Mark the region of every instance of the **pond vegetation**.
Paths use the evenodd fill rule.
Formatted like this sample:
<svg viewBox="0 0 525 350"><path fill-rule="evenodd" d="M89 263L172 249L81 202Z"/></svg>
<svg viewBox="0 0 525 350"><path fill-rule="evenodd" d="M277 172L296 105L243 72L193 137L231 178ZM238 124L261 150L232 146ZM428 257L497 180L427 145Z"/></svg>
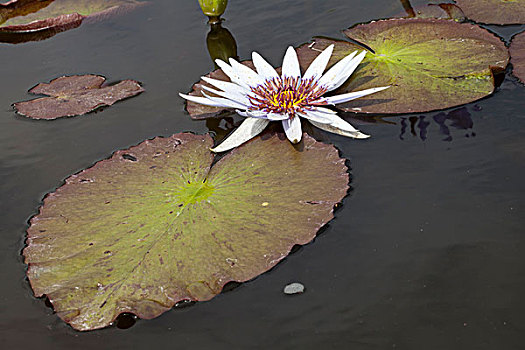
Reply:
<svg viewBox="0 0 525 350"><path fill-rule="evenodd" d="M473 137L471 115L465 106L445 113L439 111L473 102L492 95L505 76L510 74L509 59L516 78L525 83L525 33L515 35L509 49L498 36L476 23L525 24L525 1L458 1L454 4L433 4L414 9L408 1L401 1L409 18L390 18L362 24L348 23L344 40L320 37L286 52L282 67L276 70L257 54L239 64L235 39L220 23L228 1L198 1L203 11L210 19L207 46L217 69L204 76L185 97L188 117L212 123L237 114L247 118L223 143L214 148L211 136L182 133L146 140L69 177L61 187L46 196L38 214L31 218L24 255L29 280L36 297L46 296L59 316L76 330L91 330L109 326L122 314L132 314L147 320L158 316L181 302L208 300L219 294L227 283L248 281L272 268L297 245L307 244L333 217L334 207L343 201L349 190L348 166L335 147L316 140L304 132L299 115L321 129L356 138L367 137L338 116L374 121L388 115L400 115L400 140L410 132L425 140L427 136L428 118L403 115L436 111L432 119L451 141L449 126L464 130ZM130 1L33 1L15 0L0 5L0 40L9 44L43 40L80 25L86 19L111 20L111 15L132 9L138 12L146 2ZM33 88L28 92L50 96L13 104L18 113L34 119L54 119L85 114L145 91L140 82L127 80L104 86L105 77L95 75L62 76ZM212 154L232 150L223 157ZM269 121L280 121L267 129Z"/></svg>

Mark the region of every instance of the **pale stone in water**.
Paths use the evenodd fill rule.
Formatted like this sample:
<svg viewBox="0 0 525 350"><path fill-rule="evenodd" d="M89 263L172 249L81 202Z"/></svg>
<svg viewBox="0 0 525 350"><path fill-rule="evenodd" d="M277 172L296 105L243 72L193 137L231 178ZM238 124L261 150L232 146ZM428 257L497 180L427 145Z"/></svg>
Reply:
<svg viewBox="0 0 525 350"><path fill-rule="evenodd" d="M304 285L303 285L300 283L295 282L285 286L284 291L283 289L284 293L289 295L294 294L303 293L305 289Z"/></svg>

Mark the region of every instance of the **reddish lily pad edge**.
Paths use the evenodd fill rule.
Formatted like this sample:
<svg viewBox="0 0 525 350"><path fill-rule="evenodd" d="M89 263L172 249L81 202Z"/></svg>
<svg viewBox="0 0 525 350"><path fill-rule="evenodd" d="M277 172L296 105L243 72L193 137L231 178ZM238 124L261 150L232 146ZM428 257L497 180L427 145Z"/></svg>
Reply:
<svg viewBox="0 0 525 350"><path fill-rule="evenodd" d="M103 103L95 106L91 109L85 113L79 114L70 114L56 117L52 118L41 118L35 117L25 114L18 109L17 105L25 103L29 103L38 100L48 98L56 98L56 96L47 95L43 93L36 93L32 91L42 85L51 85L54 81L62 78L73 77L78 75L63 75L65 76L58 77L51 80L47 83L38 83L28 90L28 93L33 94L40 95L40 97L30 100L16 102L11 105L16 114L34 120L46 120L50 121L58 119L75 117L78 116L85 115L96 112L106 107L108 107L114 104L136 96L144 92L143 84L139 81L127 79L113 82L106 85L107 80L105 76L101 75L94 75L94 76L102 78L105 82L97 89L101 89L117 85L125 82L129 82L137 85L139 88L132 94L123 98L119 99L112 103L108 104Z"/></svg>
<svg viewBox="0 0 525 350"><path fill-rule="evenodd" d="M81 25L84 20L89 20L89 22L95 22L103 19L109 16L115 15L149 4L145 1L137 4L126 4L109 8L109 9L84 16L76 12L61 15L31 22L24 24L0 27L0 33L4 35L10 35L14 36L28 34L32 34L33 36L39 33L43 34L48 32L52 35L71 29L76 28ZM0 4L5 6L12 5L19 0L13 0L4 4ZM43 39L47 39L46 35Z"/></svg>
<svg viewBox="0 0 525 350"><path fill-rule="evenodd" d="M511 63L513 67L512 73L521 83L525 85L525 30L513 36L509 49L511 59Z"/></svg>
<svg viewBox="0 0 525 350"><path fill-rule="evenodd" d="M258 275L246 280L237 281L232 279L224 281L221 291L213 297L221 294L230 290L228 286L232 283L237 284L247 283L253 281L263 274L273 269L295 252L295 248L306 246L312 243L315 239L332 221L335 217L335 212L342 206L343 202L348 196L351 190L350 183L349 168L347 164L348 160L342 157L340 150L333 145L318 141L307 134L303 134L303 139L300 144L303 144L306 139L310 140L317 143L323 143L328 147L332 147L339 157L345 161L344 168L346 168L347 189L343 197L337 202L335 202L333 207L329 213L327 220L318 227L317 231L313 233L311 239L305 243L293 243L289 245L287 252L274 262L267 270L262 272ZM125 149L121 149L114 152L108 157L95 162L91 166L72 174L64 179L54 190L45 194L41 201L37 212L28 219L24 247L21 251L21 255L24 256L24 250L28 246L29 230L32 224L32 220L42 214L42 210L45 204L47 199L54 195L57 190L67 184L67 179L78 177L98 164L102 162L108 162L116 156L125 156L132 149L145 142L153 141L157 139L170 138L184 138L198 136L202 136L213 140L212 134L209 133L202 135L191 132L182 132L167 136L159 136L147 139ZM121 312L115 316L110 324L106 327L91 329L72 329L83 332L110 328L117 325L120 318L125 317L131 317L134 325L137 319L154 319L162 314L150 317L141 317L129 312ZM270 130L266 130L261 134L247 143L259 138L263 139L277 135L284 142L288 142L283 132L278 132ZM192 306L198 302L208 301L214 297L205 300L198 300L182 299L174 302L171 308ZM215 155L212 165L219 159L236 152L237 148L228 152L224 155ZM52 306L46 294L38 295L34 294L35 297L44 300ZM26 268L29 269L31 263L28 263ZM31 279L27 281L32 285Z"/></svg>

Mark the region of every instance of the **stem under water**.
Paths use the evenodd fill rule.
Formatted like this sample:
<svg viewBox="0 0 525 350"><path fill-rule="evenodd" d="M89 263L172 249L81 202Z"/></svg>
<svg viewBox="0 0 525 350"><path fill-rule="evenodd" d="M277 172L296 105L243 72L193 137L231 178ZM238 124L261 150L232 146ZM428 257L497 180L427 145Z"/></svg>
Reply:
<svg viewBox="0 0 525 350"><path fill-rule="evenodd" d="M416 14L409 0L401 0L402 5L404 9L407 13L409 17L416 17Z"/></svg>

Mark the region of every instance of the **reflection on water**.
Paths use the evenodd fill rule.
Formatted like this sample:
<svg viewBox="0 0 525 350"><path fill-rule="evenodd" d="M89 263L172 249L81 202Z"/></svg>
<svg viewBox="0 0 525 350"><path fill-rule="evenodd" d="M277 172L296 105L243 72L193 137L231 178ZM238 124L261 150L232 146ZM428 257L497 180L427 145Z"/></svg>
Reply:
<svg viewBox="0 0 525 350"><path fill-rule="evenodd" d="M215 64L215 59L220 59L227 62L229 58L233 58L238 60L237 51L237 45L235 39L231 33L226 28L222 27L221 21L214 23L210 23L210 30L207 35L206 40L207 47L211 58L215 65L216 69L220 68Z"/></svg>
<svg viewBox="0 0 525 350"><path fill-rule="evenodd" d="M237 45L234 37L227 29L222 27L223 20L219 17L225 12L228 2L227 0L199 0L199 3L203 12L209 19L210 30L207 35L206 40L207 48L211 58L217 70L219 67L215 62L216 58L228 62L229 57L238 60L237 51Z"/></svg>
<svg viewBox="0 0 525 350"><path fill-rule="evenodd" d="M454 129L464 132L464 137L475 137L477 133L473 131L474 123L466 106L453 110L447 113L440 112L432 116L419 115L421 116L400 117L400 128L399 139L404 140L411 135L417 137L423 141L427 140L429 130L433 123L439 127L439 133L445 137L441 140L449 142L453 140ZM206 118L206 125L210 131L214 132L216 136L215 138L218 142L224 138L237 127L239 126L243 119L236 118L234 113L224 117ZM385 120L383 116L353 115L352 113L338 112L348 122L358 124L384 124L397 125L399 124L391 120ZM319 141L325 142L329 142L330 139L325 132L318 132L315 128L311 128L309 123L303 123L304 131ZM477 112L479 107L474 106L473 110Z"/></svg>
<svg viewBox="0 0 525 350"><path fill-rule="evenodd" d="M214 140L221 140L225 138L229 133L233 131L233 129L239 126L241 122L235 123L234 117L230 116L229 117L219 118L210 118L206 119L206 127L211 131L215 133Z"/></svg>
<svg viewBox="0 0 525 350"><path fill-rule="evenodd" d="M375 116L340 113L348 122L364 126L373 137L365 142L356 142L312 128L314 138L335 144L352 163L352 192L322 236L267 274L212 302L170 312L152 322L140 322L128 330L108 329L90 333L75 333L34 297L25 278L25 267L19 253L23 247L28 216L36 211L44 194L52 190L63 178L145 138L191 130L206 133L204 122L190 120L181 101L174 101L174 91L186 91L199 75L208 71L210 58L202 50L208 28L196 1L151 1L150 11L89 30L72 30L40 44L1 45L3 86L0 119L0 156L2 244L0 252L2 287L0 338L6 349L112 348L147 348L154 344L165 347L208 349L296 348L315 349L325 346L336 349L521 349L525 339L524 220L525 196L523 150L525 137L524 88L509 77L498 92L483 101L483 119L470 104L466 116L448 111L400 116ZM282 1L231 0L231 22L223 23L233 34L243 52L260 51L279 63L284 45L301 43L318 34L336 36L339 29L392 12L403 11L399 1L384 0ZM44 124L15 117L9 105L34 82L48 80L61 73L100 72L119 77L132 76L148 84L148 94L89 118L70 118ZM244 119L232 114L228 118L206 120L205 124L222 138ZM298 298L289 299L281 291L283 286L300 278L310 289ZM440 141L452 135L455 143L474 131L480 136L467 139L470 147L443 147L452 143ZM525 27L491 26L492 30L507 39ZM123 317L117 326L127 327L135 320ZM398 137L403 119L405 126L402 143ZM468 112L476 125L473 129Z"/></svg>
<svg viewBox="0 0 525 350"><path fill-rule="evenodd" d="M444 141L451 141L453 139L450 128L454 128L460 130L466 130L465 137L473 137L477 134L472 130L474 125L470 113L466 107L462 107L446 113L444 112L440 112L432 117L433 118L427 121L427 116L422 115L418 117L414 116L408 117L401 117L401 130L399 136L400 140L404 140L408 130L410 127L410 135L417 136L423 141L427 139L429 126L433 123L430 121L434 121L439 127L441 135L445 135Z"/></svg>

